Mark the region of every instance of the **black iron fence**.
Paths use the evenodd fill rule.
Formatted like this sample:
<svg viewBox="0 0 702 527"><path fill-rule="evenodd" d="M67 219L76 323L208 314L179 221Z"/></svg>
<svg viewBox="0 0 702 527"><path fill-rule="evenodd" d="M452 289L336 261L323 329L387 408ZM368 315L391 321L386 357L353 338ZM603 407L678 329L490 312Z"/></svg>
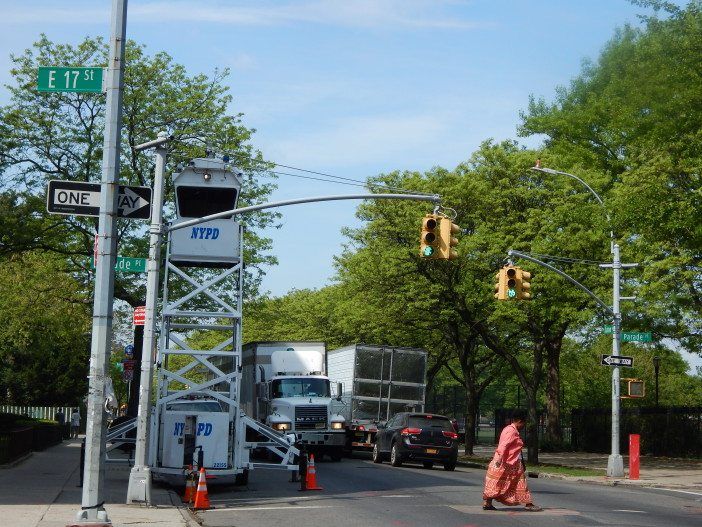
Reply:
<svg viewBox="0 0 702 527"><path fill-rule="evenodd" d="M623 454L628 452L628 434L639 434L641 438L641 453L658 456L675 457L702 457L702 407L639 407L635 408L622 408L620 415L620 443ZM574 449L589 452L607 453L611 448L611 408L603 409L583 409L573 410L571 415L573 431L571 443Z"/></svg>
<svg viewBox="0 0 702 527"><path fill-rule="evenodd" d="M27 417L8 414L0 414L0 464L10 463L33 451L39 451L59 443L65 438L69 436L71 425L27 420Z"/></svg>

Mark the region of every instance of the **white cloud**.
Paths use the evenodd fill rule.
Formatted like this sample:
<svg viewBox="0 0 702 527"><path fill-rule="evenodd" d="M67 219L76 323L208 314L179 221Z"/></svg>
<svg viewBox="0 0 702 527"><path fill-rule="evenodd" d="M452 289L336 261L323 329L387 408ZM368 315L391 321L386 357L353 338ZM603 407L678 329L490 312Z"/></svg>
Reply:
<svg viewBox="0 0 702 527"><path fill-rule="evenodd" d="M308 23L355 27L471 29L492 25L443 14L455 2L443 0L314 0L295 2L240 2L234 6L232 2L181 0L177 1L157 1L135 4L130 7L130 15L140 22L156 19L160 22L167 20L174 21L203 22L255 26L270 26L300 23Z"/></svg>

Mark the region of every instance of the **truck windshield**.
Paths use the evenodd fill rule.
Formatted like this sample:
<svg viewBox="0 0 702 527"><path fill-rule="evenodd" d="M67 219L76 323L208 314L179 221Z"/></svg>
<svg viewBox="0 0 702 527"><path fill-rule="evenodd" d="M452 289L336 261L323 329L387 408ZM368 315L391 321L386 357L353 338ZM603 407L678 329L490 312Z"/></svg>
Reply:
<svg viewBox="0 0 702 527"><path fill-rule="evenodd" d="M329 380L316 378L292 378L290 379L281 379L272 381L271 386L271 390L272 398L297 397L330 397L330 391Z"/></svg>

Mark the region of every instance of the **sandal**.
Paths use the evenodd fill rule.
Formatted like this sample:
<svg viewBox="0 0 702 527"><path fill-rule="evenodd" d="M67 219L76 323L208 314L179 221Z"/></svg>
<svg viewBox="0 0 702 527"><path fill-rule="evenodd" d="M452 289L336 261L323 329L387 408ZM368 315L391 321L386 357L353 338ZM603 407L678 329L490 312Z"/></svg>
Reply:
<svg viewBox="0 0 702 527"><path fill-rule="evenodd" d="M532 512L540 512L544 510L543 508L533 504L527 504L525 507L526 510Z"/></svg>

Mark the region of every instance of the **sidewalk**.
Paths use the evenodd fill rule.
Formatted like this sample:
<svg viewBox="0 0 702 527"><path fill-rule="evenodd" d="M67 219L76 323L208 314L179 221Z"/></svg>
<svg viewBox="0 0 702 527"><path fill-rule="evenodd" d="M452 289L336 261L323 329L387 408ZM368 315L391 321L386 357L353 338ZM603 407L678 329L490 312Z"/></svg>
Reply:
<svg viewBox="0 0 702 527"><path fill-rule="evenodd" d="M70 440L41 452L34 452L31 457L13 467L0 470L0 524L15 527L64 527L72 523L81 506L82 490L79 485L80 440ZM109 518L115 527L145 527L162 526L187 527L188 512L181 508L180 498L166 488L154 485L152 491L154 506L126 505L125 500L130 468L127 464L107 464L105 481L105 507Z"/></svg>
<svg viewBox="0 0 702 527"><path fill-rule="evenodd" d="M702 460L671 458L659 458L647 456L640 456L640 476L638 480L628 480L628 456L624 455L625 478L610 478L603 476L566 476L550 474L539 472L539 477L554 477L572 480L614 485L631 485L681 490L689 492L702 493ZM581 468L607 470L608 454L601 454L578 452L563 452L555 453L539 452L539 463ZM479 445L474 448L474 456L478 458L491 458L494 452L494 446L487 446ZM538 469L528 469L529 472L538 472Z"/></svg>

